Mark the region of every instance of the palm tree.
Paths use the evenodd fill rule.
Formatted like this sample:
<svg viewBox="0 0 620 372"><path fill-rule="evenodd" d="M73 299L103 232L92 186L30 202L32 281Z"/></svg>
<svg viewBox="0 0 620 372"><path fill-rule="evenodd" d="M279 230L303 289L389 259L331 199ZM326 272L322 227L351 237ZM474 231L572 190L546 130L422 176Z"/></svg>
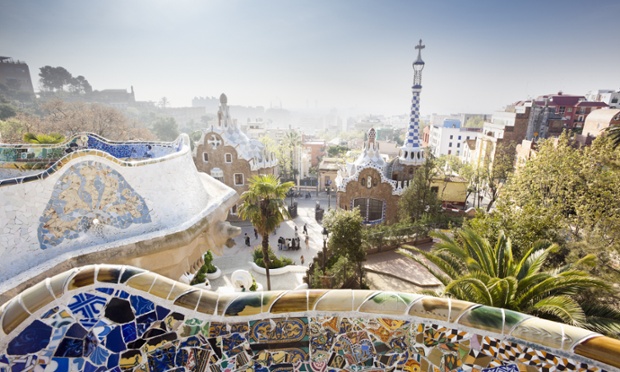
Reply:
<svg viewBox="0 0 620 372"><path fill-rule="evenodd" d="M24 142L36 144L55 144L63 142L65 139L65 137L58 133L42 134L36 134L28 132L23 135Z"/></svg>
<svg viewBox="0 0 620 372"><path fill-rule="evenodd" d="M616 125L615 126L611 126L606 129L605 131L611 140L614 148L617 148L620 144L620 126Z"/></svg>
<svg viewBox="0 0 620 372"><path fill-rule="evenodd" d="M267 289L271 290L269 269L270 265L269 254L269 234L274 231L277 227L289 214L286 209L284 200L289 189L295 185L291 182L280 183L279 179L272 175L255 175L249 181L249 190L243 193L241 196L242 203L239 208L239 213L240 217L250 221L262 237L262 245L263 261L265 266L267 279Z"/></svg>
<svg viewBox="0 0 620 372"><path fill-rule="evenodd" d="M444 233L432 233L433 236L440 239L430 253L410 246L404 246L407 250L400 249L399 252L409 257L422 265L445 286L443 295L490 306L499 307L554 320L604 333L620 333L620 311L600 304L593 306L583 304L576 300L576 296L594 289L601 289L609 293L611 288L608 284L580 269L585 264L592 264L595 259L595 255L588 255L571 265L554 269L543 269L547 258L559 248L556 244L547 246L543 243L536 243L519 258L513 256L511 242L501 231L494 246L472 229L464 228L451 237ZM420 254L429 261L423 260L413 252ZM429 265L428 261L435 265Z"/></svg>
<svg viewBox="0 0 620 372"><path fill-rule="evenodd" d="M296 149L301 143L301 138L298 132L294 131L295 130L291 130L285 134L284 141L285 146L289 149L290 155L289 153L290 159L290 176L294 178L296 171L294 168L295 163L294 159L295 157Z"/></svg>

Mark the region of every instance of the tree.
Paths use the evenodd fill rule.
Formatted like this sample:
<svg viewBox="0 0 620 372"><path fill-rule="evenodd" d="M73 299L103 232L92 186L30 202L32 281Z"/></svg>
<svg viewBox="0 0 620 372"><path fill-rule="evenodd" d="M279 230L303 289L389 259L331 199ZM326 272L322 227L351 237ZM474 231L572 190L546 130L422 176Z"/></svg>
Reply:
<svg viewBox="0 0 620 372"><path fill-rule="evenodd" d="M401 219L408 219L415 223L422 220L425 216L431 220L437 217L441 212L441 202L438 197L438 193L431 188L431 184L433 179L437 174L436 162L434 157L427 152L424 164L415 170L413 177L409 185L399 200L398 207L399 215Z"/></svg>
<svg viewBox="0 0 620 372"><path fill-rule="evenodd" d="M343 256L348 260L355 263L359 281L358 284L360 289L363 284L363 272L362 267L366 257L366 252L362 244L363 219L358 208L351 210L334 209L328 212L323 221L323 226L328 230L329 234L328 248L331 253L336 256Z"/></svg>
<svg viewBox="0 0 620 372"><path fill-rule="evenodd" d="M490 210L497 199L500 191L510 175L514 171L515 153L516 145L512 143L507 144L499 143L496 148L492 162L487 158L485 159L483 176L486 182L486 192L490 200L489 204L487 206L487 212Z"/></svg>
<svg viewBox="0 0 620 372"><path fill-rule="evenodd" d="M611 294L611 286L604 281L590 275L580 268L586 265L593 264L595 260L594 255L588 255L571 265L550 269L544 269L548 256L558 249L556 245L535 244L519 256L513 255L511 241L500 231L494 245L471 229L461 229L452 238L444 233L435 233L434 237L441 239L430 253L413 247L399 251L422 265L445 286L443 294L459 299L521 312L605 333L620 333L620 311L598 304L592 306L593 298L580 298L577 294L586 293L595 288ZM437 267L433 267L412 252L418 253Z"/></svg>
<svg viewBox="0 0 620 372"><path fill-rule="evenodd" d="M165 96L161 98L158 104L159 107L163 109L164 109L170 105L170 101Z"/></svg>
<svg viewBox="0 0 620 372"><path fill-rule="evenodd" d="M268 290L271 290L270 277L269 270L270 266L269 253L269 236L285 218L289 216L284 200L289 189L295 185L291 182L281 183L274 175L256 175L249 179L249 189L241 195L241 204L238 211L241 218L249 220L257 231L262 237L262 244L261 244L266 272Z"/></svg>
<svg viewBox="0 0 620 372"><path fill-rule="evenodd" d="M287 162L290 167L289 173L289 177L294 178L297 172L298 171L294 168L295 164L295 156L297 147L301 145L301 137L298 132L293 130L289 130L286 134L282 142L284 146L288 152L289 157Z"/></svg>
<svg viewBox="0 0 620 372"><path fill-rule="evenodd" d="M350 150L347 146L338 145L334 145L336 146L332 146L328 147L328 156L331 157L338 157Z"/></svg>
<svg viewBox="0 0 620 372"><path fill-rule="evenodd" d="M155 138L149 130L137 122L128 120L120 111L111 107L97 104L90 104L79 102L70 103L59 100L51 100L40 106L39 116L20 113L15 117L21 125L21 131L17 136L16 141L22 140L25 133L59 133L67 137L80 133L87 132L94 133L111 140L122 140L135 139L150 140Z"/></svg>
<svg viewBox="0 0 620 372"><path fill-rule="evenodd" d="M71 85L73 78L71 74L66 69L62 67L57 67L45 66L40 68L40 73L39 73L41 88L44 90L52 92L63 91L65 86Z"/></svg>
<svg viewBox="0 0 620 372"><path fill-rule="evenodd" d="M153 132L160 140L165 141L173 141L180 135L177 124L174 118L168 117L159 117L153 124Z"/></svg>
<svg viewBox="0 0 620 372"><path fill-rule="evenodd" d="M466 122L464 126L464 127L471 128L481 128L484 126L484 122L483 118L479 116L474 116L476 117L470 117Z"/></svg>
<svg viewBox="0 0 620 372"><path fill-rule="evenodd" d="M8 103L0 102L0 120L5 120L9 118L14 117L17 113L15 107Z"/></svg>
<svg viewBox="0 0 620 372"><path fill-rule="evenodd" d="M71 79L71 83L69 87L69 91L74 93L83 94L87 94L92 93L92 87L88 81L82 76L81 75Z"/></svg>

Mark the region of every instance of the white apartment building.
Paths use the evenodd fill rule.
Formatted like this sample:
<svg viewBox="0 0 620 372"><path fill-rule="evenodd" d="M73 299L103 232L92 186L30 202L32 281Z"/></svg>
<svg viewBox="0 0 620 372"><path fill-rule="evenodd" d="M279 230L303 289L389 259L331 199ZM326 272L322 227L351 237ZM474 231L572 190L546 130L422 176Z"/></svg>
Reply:
<svg viewBox="0 0 620 372"><path fill-rule="evenodd" d="M620 108L620 90L600 89L599 90L591 91L586 94L586 99L589 101L594 101L603 102L607 104L610 108L615 109Z"/></svg>
<svg viewBox="0 0 620 372"><path fill-rule="evenodd" d="M433 155L437 157L444 155L449 155L460 156L463 152L467 140L479 138L482 129L478 128L462 128L460 120L452 118L446 118L441 124L432 125L430 129L429 146Z"/></svg>

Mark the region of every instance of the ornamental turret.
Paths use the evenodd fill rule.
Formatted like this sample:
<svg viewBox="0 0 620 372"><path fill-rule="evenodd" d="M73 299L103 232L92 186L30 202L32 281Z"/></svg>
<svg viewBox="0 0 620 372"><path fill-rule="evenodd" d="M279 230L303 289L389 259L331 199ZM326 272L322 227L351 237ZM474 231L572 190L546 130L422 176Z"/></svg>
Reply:
<svg viewBox="0 0 620 372"><path fill-rule="evenodd" d="M410 116L410 120L406 137L403 145L400 150L399 161L401 164L414 165L421 165L424 161L424 151L420 144L420 126L419 122L420 112L420 98L422 74L425 64L421 56L421 50L425 48L421 39L415 49L419 50L417 58L413 63L414 75L412 90L413 95Z"/></svg>

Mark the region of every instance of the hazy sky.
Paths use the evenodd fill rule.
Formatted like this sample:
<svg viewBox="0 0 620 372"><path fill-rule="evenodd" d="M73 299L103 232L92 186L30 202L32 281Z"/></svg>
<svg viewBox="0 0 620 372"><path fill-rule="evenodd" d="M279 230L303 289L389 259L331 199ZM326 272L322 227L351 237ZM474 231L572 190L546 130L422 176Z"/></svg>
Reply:
<svg viewBox="0 0 620 372"><path fill-rule="evenodd" d="M409 112L413 72L411 65L416 56L414 47L422 37L425 47L421 113L491 112L517 100L561 90L571 94L585 94L589 89L620 89L620 36L618 26L620 0L499 1L459 0L454 1L272 0L251 1L159 0L0 0L0 55L27 61L37 90L39 68L46 65L63 66L75 76L84 75L95 89L130 88L133 84L137 99L158 101L165 95L173 106L190 106L194 96L217 96L224 91L233 105L331 108L358 108L377 113L397 114Z"/></svg>

